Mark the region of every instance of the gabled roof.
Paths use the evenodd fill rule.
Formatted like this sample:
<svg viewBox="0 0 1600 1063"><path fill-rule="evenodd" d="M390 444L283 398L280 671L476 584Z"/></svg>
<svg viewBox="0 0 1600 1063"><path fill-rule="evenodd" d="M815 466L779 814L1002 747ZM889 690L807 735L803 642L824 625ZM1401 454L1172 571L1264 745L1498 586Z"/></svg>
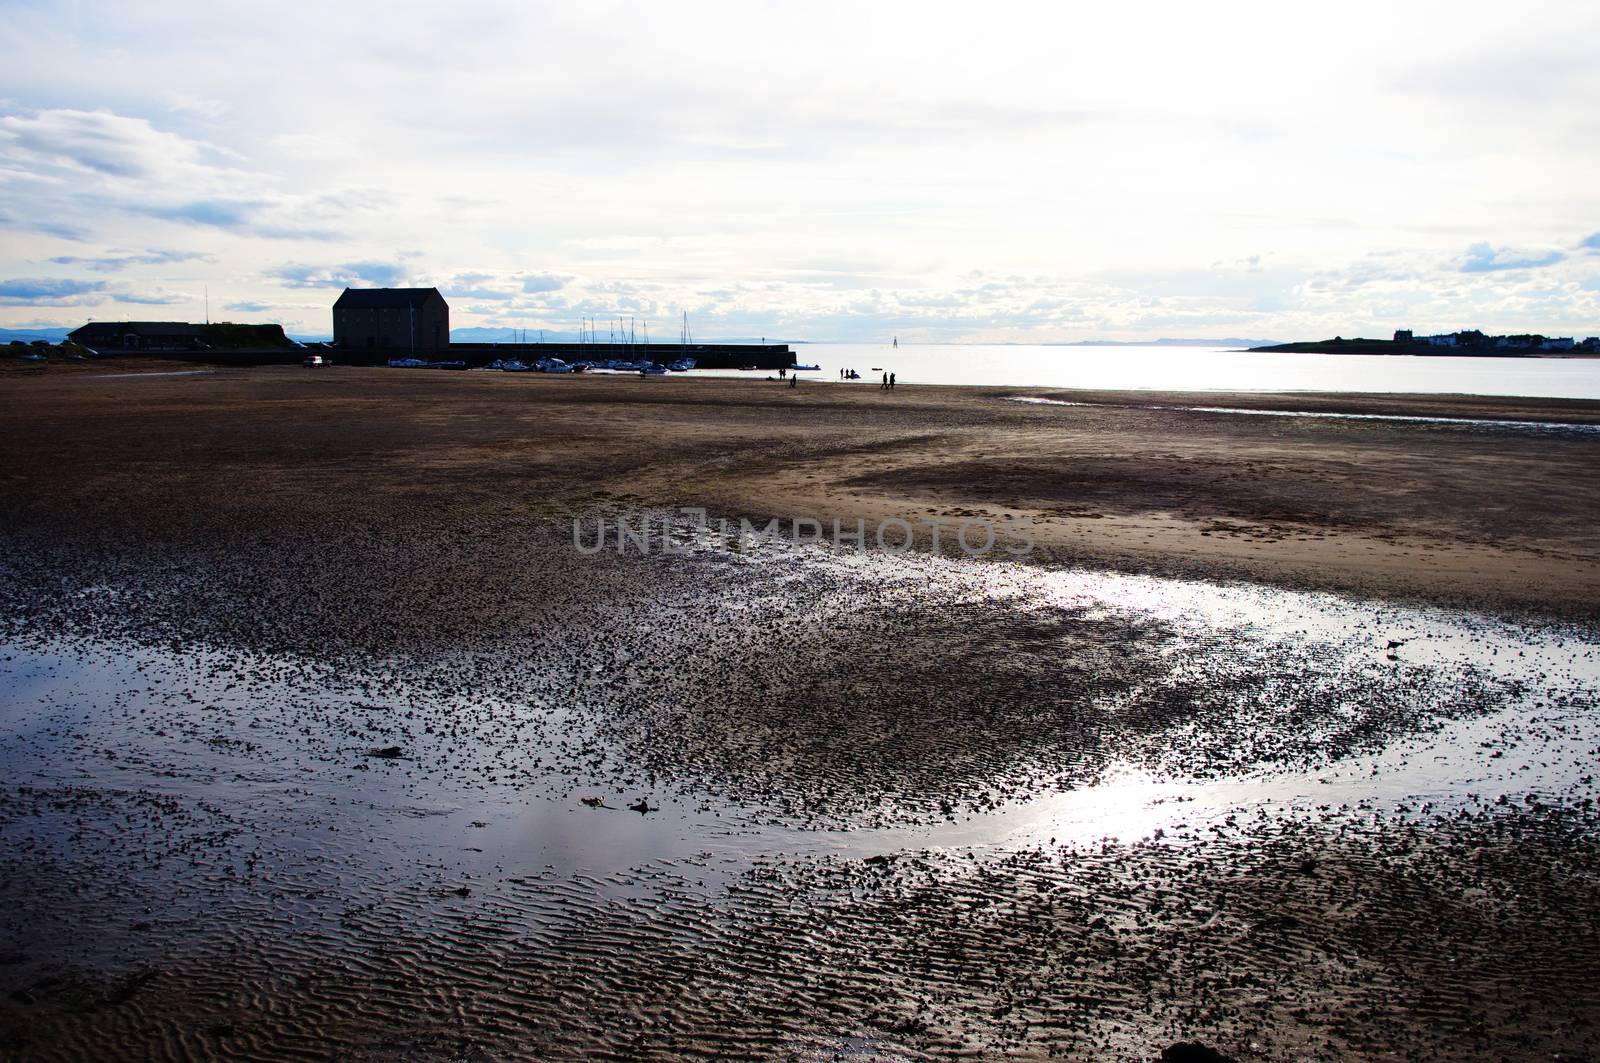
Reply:
<svg viewBox="0 0 1600 1063"><path fill-rule="evenodd" d="M370 310L420 308L432 297L442 298L436 287L426 288L394 288L360 289L346 288L333 306L337 309L347 309Z"/></svg>

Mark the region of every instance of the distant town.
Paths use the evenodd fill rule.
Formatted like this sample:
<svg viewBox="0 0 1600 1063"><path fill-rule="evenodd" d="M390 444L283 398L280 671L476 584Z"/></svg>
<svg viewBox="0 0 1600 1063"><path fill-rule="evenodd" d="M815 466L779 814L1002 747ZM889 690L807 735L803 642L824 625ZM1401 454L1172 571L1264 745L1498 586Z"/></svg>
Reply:
<svg viewBox="0 0 1600 1063"><path fill-rule="evenodd" d="M1491 335L1475 329L1419 336L1409 329L1395 330L1391 340L1360 338L1346 339L1337 335L1334 339L1252 347L1253 351L1278 352L1414 355L1440 355L1510 357L1546 357L1600 355L1600 337L1590 336L1580 341L1572 337L1552 337L1534 333Z"/></svg>

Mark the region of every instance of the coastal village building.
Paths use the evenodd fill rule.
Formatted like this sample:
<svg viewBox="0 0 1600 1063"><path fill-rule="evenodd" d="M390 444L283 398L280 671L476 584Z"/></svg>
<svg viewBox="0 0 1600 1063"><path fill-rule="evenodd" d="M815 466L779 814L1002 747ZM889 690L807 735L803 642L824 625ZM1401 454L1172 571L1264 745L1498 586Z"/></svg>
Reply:
<svg viewBox="0 0 1600 1063"><path fill-rule="evenodd" d="M358 289L346 288L333 306L333 336L336 347L351 349L376 349L433 354L443 353L450 341L449 307L437 288Z"/></svg>
<svg viewBox="0 0 1600 1063"><path fill-rule="evenodd" d="M1498 337L1494 345L1496 350L1530 350L1563 351L1573 350L1578 344L1572 337L1558 338L1550 338L1536 334L1519 335Z"/></svg>
<svg viewBox="0 0 1600 1063"><path fill-rule="evenodd" d="M1472 353L1490 350L1507 354L1535 351L1571 351L1575 349L1595 349L1590 339L1580 343L1571 337L1547 337L1541 334L1522 334L1490 336L1479 330L1464 330L1449 334L1439 334L1416 337L1411 330L1401 329L1394 332L1394 343L1414 343L1437 347L1470 349Z"/></svg>

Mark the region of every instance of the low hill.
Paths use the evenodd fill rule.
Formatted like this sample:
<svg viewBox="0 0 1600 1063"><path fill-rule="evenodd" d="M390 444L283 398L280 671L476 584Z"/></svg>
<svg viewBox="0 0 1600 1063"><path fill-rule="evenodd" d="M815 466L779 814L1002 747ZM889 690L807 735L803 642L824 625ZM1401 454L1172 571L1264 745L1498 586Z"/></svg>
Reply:
<svg viewBox="0 0 1600 1063"><path fill-rule="evenodd" d="M289 348L295 345L284 332L281 324L239 324L223 322L199 326L204 342L214 349L223 350L236 349Z"/></svg>

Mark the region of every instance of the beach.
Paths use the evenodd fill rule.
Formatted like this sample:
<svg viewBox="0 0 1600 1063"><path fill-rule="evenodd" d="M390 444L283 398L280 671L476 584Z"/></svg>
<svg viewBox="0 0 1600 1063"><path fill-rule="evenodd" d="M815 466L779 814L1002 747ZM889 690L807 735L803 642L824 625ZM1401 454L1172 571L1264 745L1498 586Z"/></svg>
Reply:
<svg viewBox="0 0 1600 1063"><path fill-rule="evenodd" d="M23 518L148 548L169 544L214 549L272 539L288 550L354 549L367 540L333 532L354 522L385 545L467 535L479 551L533 523L559 525L573 517L693 506L732 516L852 521L961 519L966 512L1023 521L1037 543L1035 560L1362 594L1425 603L1591 618L1600 585L1600 551L1590 533L1600 494L1590 471L1600 427L1600 401L1472 397L1116 392L852 385L810 382L794 389L761 380L651 380L337 369L320 376L295 367L105 380L107 372L0 378L16 389L6 442L30 458L9 472L9 500ZM1379 415L1369 420L1205 412L1217 409Z"/></svg>
<svg viewBox="0 0 1600 1063"><path fill-rule="evenodd" d="M1163 392L673 379L271 367L165 375L134 361L58 372L0 371L0 524L6 728L0 735L0 1047L9 1058L1045 1058L1149 1059L1185 1040L1243 1059L1586 1058L1600 1048L1597 791L1600 401L1505 397ZM650 519L681 551L583 550L583 528ZM970 551L954 537L962 525L1019 529L1032 549ZM794 521L860 530L862 541L794 542ZM893 520L913 529L911 550L881 549L877 532ZM779 535L755 542L718 529L775 520Z"/></svg>

